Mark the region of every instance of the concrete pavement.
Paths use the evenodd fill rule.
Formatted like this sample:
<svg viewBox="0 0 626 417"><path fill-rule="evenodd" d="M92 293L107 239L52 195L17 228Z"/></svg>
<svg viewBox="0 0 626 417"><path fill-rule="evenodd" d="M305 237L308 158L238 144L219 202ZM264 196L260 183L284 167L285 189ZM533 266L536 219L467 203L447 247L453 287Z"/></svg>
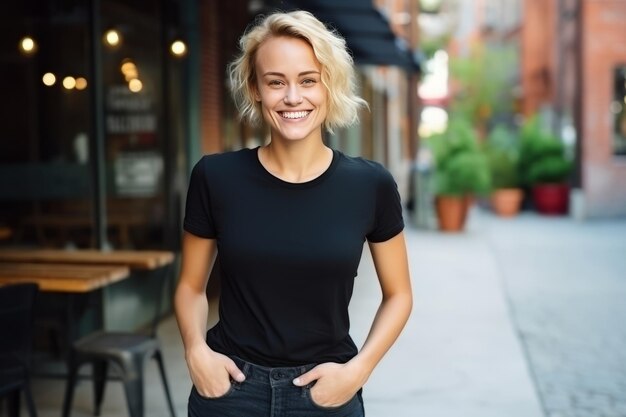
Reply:
<svg viewBox="0 0 626 417"><path fill-rule="evenodd" d="M579 223L567 218L547 218L526 214L512 222L489 218L482 222L482 230L499 265L513 312L514 322L527 353L538 391L547 417L626 417L626 328L623 324L626 311L626 219L612 220L591 220Z"/></svg>
<svg viewBox="0 0 626 417"><path fill-rule="evenodd" d="M377 368L364 390L367 417L566 417L626 417L626 330L614 324L625 315L626 221L577 223L569 218L544 218L530 213L507 221L475 209L465 234L450 235L410 228L406 230L415 299L414 312L399 340ZM351 308L353 335L358 345L364 340L380 299L380 293L367 248L364 252ZM167 370L179 417L186 416L186 401L190 385L175 321L168 318L160 328ZM65 384L48 380L34 380L35 395L40 417L58 416ZM168 416L155 364L147 364L146 415L150 417ZM121 384L113 382L108 385L102 412L103 417L127 415ZM72 416L91 416L91 384L83 381L78 387Z"/></svg>
<svg viewBox="0 0 626 417"><path fill-rule="evenodd" d="M471 222L468 232L461 234L445 234L408 228L406 232L415 301L412 316L397 343L383 360L365 387L364 394L368 416L424 417L538 417L543 416L520 342L513 327L497 262L482 230ZM366 249L357 281L351 311L353 334L358 343L364 339L379 300L379 291L369 255Z"/></svg>

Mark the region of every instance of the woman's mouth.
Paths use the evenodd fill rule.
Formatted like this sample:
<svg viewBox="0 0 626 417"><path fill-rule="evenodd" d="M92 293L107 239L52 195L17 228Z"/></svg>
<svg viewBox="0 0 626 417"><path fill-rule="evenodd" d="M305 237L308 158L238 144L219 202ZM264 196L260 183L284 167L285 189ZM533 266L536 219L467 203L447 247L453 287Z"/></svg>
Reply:
<svg viewBox="0 0 626 417"><path fill-rule="evenodd" d="M294 120L306 118L311 112L312 111L281 111L283 112L278 112L282 118L288 119L290 120Z"/></svg>

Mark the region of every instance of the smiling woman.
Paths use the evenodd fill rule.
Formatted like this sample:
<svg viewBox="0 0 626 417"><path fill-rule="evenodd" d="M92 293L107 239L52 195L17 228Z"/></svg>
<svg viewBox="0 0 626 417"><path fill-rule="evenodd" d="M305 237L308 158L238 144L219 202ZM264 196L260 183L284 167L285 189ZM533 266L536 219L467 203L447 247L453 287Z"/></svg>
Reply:
<svg viewBox="0 0 626 417"><path fill-rule="evenodd" d="M318 75L328 94L328 116L324 126L331 132L335 128L347 126L357 121L359 108L368 104L354 93L356 89L353 61L346 48L345 40L337 34L329 30L310 13L300 11L286 14L274 14L259 22L240 40L241 55L229 65L230 82L235 102L243 118L255 124L261 123L260 109L255 96L258 70L255 66L259 48L271 37L284 37L302 40L308 44L320 68L325 69Z"/></svg>
<svg viewBox="0 0 626 417"><path fill-rule="evenodd" d="M321 128L327 116L327 96L326 88L321 82L321 65L314 55L312 47L303 39L281 36L268 39L258 49L255 66L257 71L254 87L255 93L255 100L260 103L262 116L270 128L273 141L280 135L282 140L302 140L312 135L321 137Z"/></svg>
<svg viewBox="0 0 626 417"><path fill-rule="evenodd" d="M366 103L354 93L354 69L344 41L309 13L302 11L269 15L241 38L241 55L230 67L233 94L243 118L252 122L264 121L270 131L270 142L262 147L203 157L192 170L186 204L181 272L175 299L176 311L193 386L188 405L190 417L265 417L284 414L293 417L361 417L365 414L361 390L374 368L398 336L410 313L412 299L403 230L402 208L396 184L387 170L373 161L349 157L323 144L322 131L356 122L357 109ZM348 308L365 240L372 253L383 297L367 341L359 350L351 338ZM208 305L205 293L208 275L219 249L221 280L219 322L204 335Z"/></svg>

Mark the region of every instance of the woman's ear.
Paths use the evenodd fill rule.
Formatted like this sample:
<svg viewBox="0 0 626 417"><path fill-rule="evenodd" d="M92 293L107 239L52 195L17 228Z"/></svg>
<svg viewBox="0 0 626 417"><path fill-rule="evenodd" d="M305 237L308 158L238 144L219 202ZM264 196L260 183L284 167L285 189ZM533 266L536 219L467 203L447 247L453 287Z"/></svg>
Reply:
<svg viewBox="0 0 626 417"><path fill-rule="evenodd" d="M255 84L253 85L252 86L253 96L255 100L255 101L259 102L261 101L261 97L259 93L258 88L256 84Z"/></svg>

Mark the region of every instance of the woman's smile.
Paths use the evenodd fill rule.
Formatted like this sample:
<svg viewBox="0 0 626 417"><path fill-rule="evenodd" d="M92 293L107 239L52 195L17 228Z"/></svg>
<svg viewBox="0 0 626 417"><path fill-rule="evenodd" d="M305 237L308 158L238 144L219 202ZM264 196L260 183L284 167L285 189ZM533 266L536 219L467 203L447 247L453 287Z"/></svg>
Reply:
<svg viewBox="0 0 626 417"><path fill-rule="evenodd" d="M283 111L278 113L285 119L298 121L304 119L312 112L309 110L305 111Z"/></svg>

